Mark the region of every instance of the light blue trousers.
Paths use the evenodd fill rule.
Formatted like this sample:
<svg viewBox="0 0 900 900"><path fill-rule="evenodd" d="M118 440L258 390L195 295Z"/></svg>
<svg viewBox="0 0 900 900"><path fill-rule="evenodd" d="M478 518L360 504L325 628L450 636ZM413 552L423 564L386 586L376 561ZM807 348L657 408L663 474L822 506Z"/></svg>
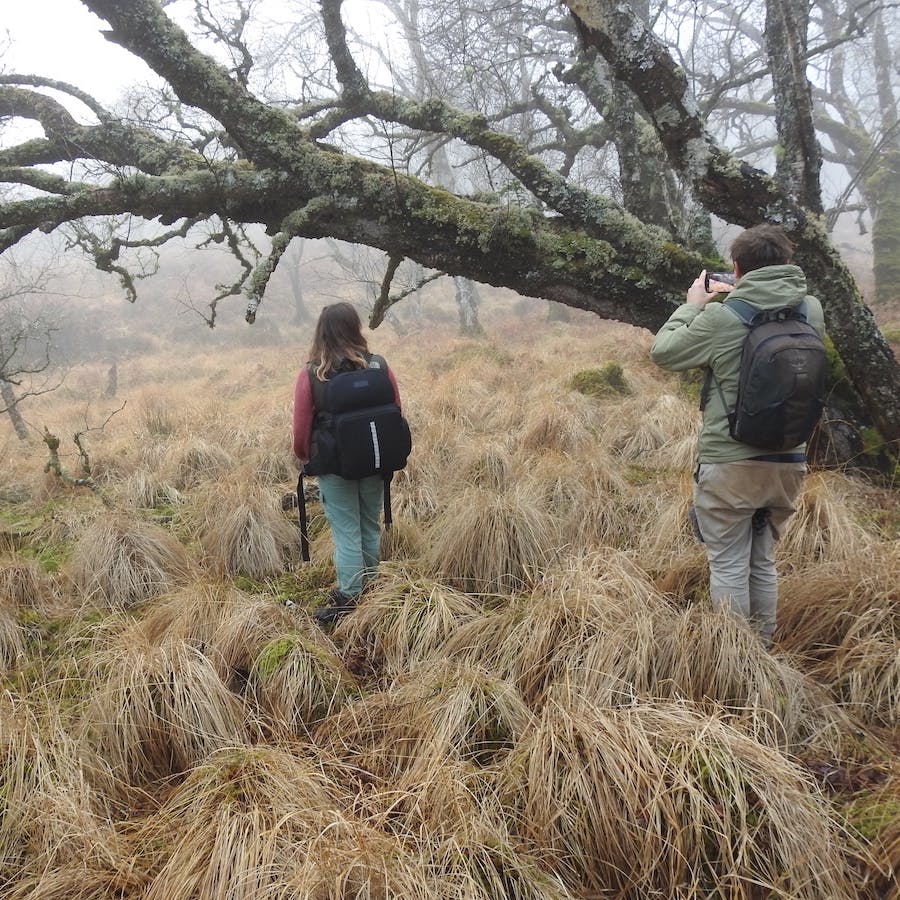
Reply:
<svg viewBox="0 0 900 900"><path fill-rule="evenodd" d="M348 480L336 475L319 475L318 482L325 513L331 529L334 545L334 558L339 590L345 595L355 597L361 592L366 582L375 574L380 558L381 536L380 516L383 508L384 484L381 475L355 480Z"/></svg>

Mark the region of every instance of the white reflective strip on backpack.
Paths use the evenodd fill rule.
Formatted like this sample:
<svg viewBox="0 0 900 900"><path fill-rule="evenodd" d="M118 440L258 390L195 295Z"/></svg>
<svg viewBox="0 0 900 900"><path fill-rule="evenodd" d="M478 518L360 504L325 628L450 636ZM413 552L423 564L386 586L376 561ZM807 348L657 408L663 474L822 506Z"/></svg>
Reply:
<svg viewBox="0 0 900 900"><path fill-rule="evenodd" d="M374 467L376 471L381 468L380 452L380 448L375 421L370 421L370 429L372 437L374 456Z"/></svg>

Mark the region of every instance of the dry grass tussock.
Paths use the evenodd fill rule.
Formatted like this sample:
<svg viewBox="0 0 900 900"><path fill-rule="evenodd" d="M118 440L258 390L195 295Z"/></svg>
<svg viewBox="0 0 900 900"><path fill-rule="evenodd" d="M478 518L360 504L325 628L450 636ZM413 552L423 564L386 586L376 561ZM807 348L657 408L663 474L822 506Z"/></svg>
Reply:
<svg viewBox="0 0 900 900"><path fill-rule="evenodd" d="M799 567L809 566L810 561L825 562L836 561L849 563L868 551L874 543L874 538L857 521L859 498L851 480L837 472L816 472L808 475L796 506L796 512L787 523L777 547L778 559L786 564Z"/></svg>
<svg viewBox="0 0 900 900"><path fill-rule="evenodd" d="M860 620L864 618L872 629L900 627L900 542L870 547L852 558L799 569L781 580L780 591L778 639L781 646L812 660L827 659L844 641Z"/></svg>
<svg viewBox="0 0 900 900"><path fill-rule="evenodd" d="M259 580L280 574L299 559L299 531L297 526L281 509L277 493L261 486L248 477L210 486L204 493L198 513L198 536L210 568L219 573L240 574Z"/></svg>
<svg viewBox="0 0 900 900"><path fill-rule="evenodd" d="M508 898L535 900L568 900L572 897L558 878L523 850L520 839L510 831L507 815L498 796L498 770L496 766L484 768L472 762L446 758L427 768L415 768L367 792L363 798L362 811L373 826L387 830L412 845L432 876L428 882L429 896L489 900Z"/></svg>
<svg viewBox="0 0 900 900"><path fill-rule="evenodd" d="M18 608L15 604L0 598L0 676L12 670L25 658L25 631L18 619Z"/></svg>
<svg viewBox="0 0 900 900"><path fill-rule="evenodd" d="M158 526L124 514L110 514L96 519L85 529L76 542L68 568L69 575L80 594L89 603L95 605L127 607L170 590L189 576L191 563L186 550L171 533Z"/></svg>
<svg viewBox="0 0 900 900"><path fill-rule="evenodd" d="M139 467L116 487L116 495L125 505L137 509L157 509L177 506L183 499L183 495L173 484L157 471L144 467Z"/></svg>
<svg viewBox="0 0 900 900"><path fill-rule="evenodd" d="M218 444L196 438L180 440L167 447L165 469L174 486L180 490L189 490L201 485L221 478L235 468L235 462L229 453Z"/></svg>
<svg viewBox="0 0 900 900"><path fill-rule="evenodd" d="M456 477L460 484L473 485L495 491L501 491L509 487L514 477L514 463L512 454L506 442L496 441L486 441L479 439L462 445L460 449L460 459L455 469Z"/></svg>
<svg viewBox="0 0 900 900"><path fill-rule="evenodd" d="M382 563L393 560L402 561L409 561L418 559L424 551L424 538L421 526L405 519L399 519L395 517L390 528L382 528L382 536L380 548L380 556Z"/></svg>
<svg viewBox="0 0 900 900"><path fill-rule="evenodd" d="M632 491L621 474L621 469L603 449L598 448L587 457L572 457L557 453L547 453L530 463L520 477L524 491L560 522L562 541L571 546L588 550L601 546L624 546L633 527Z"/></svg>
<svg viewBox="0 0 900 900"><path fill-rule="evenodd" d="M190 582L158 598L142 610L141 618L137 624L145 639L152 644L160 644L166 641L184 642L204 652L208 652L221 626L244 607L255 603L249 595L233 586L230 582L206 576Z"/></svg>
<svg viewBox="0 0 900 900"><path fill-rule="evenodd" d="M138 786L187 770L213 751L224 747L246 743L245 712L240 702L223 684L210 660L194 647L173 642L157 646L135 640L130 646L112 651L109 660L101 653L98 660L99 676L93 691L86 701L82 722L86 739L124 784Z"/></svg>
<svg viewBox="0 0 900 900"><path fill-rule="evenodd" d="M697 541L691 527L689 513L692 502L692 481L686 474L678 476L677 482L666 484L658 483L653 492L645 491L640 505L635 507L635 521L639 523L628 545L629 552L642 567L656 576L697 546Z"/></svg>
<svg viewBox="0 0 900 900"><path fill-rule="evenodd" d="M292 734L307 734L311 727L346 704L349 698L358 693L355 679L346 669L331 642L317 628L311 627L286 633L264 645L254 659L250 673L249 684L260 710L280 728Z"/></svg>
<svg viewBox="0 0 900 900"><path fill-rule="evenodd" d="M852 726L846 715L824 689L790 664L789 660L769 654L746 623L726 611L716 612L703 605L678 610L661 604L610 624L593 642L561 647L549 665L557 673L558 689L572 689L599 704L614 707L658 699L689 700L710 712L727 711L734 723L763 744L788 751L816 749L842 759L853 750Z"/></svg>
<svg viewBox="0 0 900 900"><path fill-rule="evenodd" d="M448 656L486 669L514 682L530 705L537 706L548 683L562 676L574 657L595 643L601 635L619 623L634 620L664 602L645 575L622 554L608 550L581 557L564 559L559 566L546 572L527 597L516 597L505 607L462 625L451 634L442 651Z"/></svg>
<svg viewBox="0 0 900 900"><path fill-rule="evenodd" d="M900 726L900 623L885 624L877 621L879 610L874 610L874 615L861 617L854 625L834 654L827 662L814 670L815 675L830 685L833 689L861 720L893 728Z"/></svg>
<svg viewBox="0 0 900 900"><path fill-rule="evenodd" d="M403 567L383 565L378 581L366 594L357 610L342 620L335 632L335 639L352 652L362 653L384 679L389 680L407 673L424 661L439 655L447 639L463 624L481 616L481 606L475 598L435 581L416 576Z"/></svg>
<svg viewBox="0 0 900 900"><path fill-rule="evenodd" d="M175 404L168 398L158 393L148 391L140 397L137 405L140 425L151 438L167 438L176 434L185 423L183 412L176 408Z"/></svg>
<svg viewBox="0 0 900 900"><path fill-rule="evenodd" d="M509 591L531 583L558 548L558 522L522 484L498 493L471 487L454 496L429 527L425 565L436 578L458 588L472 592Z"/></svg>
<svg viewBox="0 0 900 900"><path fill-rule="evenodd" d="M220 677L232 689L238 692L245 686L254 661L263 647L296 629L296 621L284 606L265 597L251 597L226 606L226 613L211 636L207 653L212 660Z"/></svg>
<svg viewBox="0 0 900 900"><path fill-rule="evenodd" d="M253 900L295 897L288 883L318 837L328 832L337 837L347 826L343 798L317 763L285 749L263 747L223 749L199 764L175 790L160 810L147 820L135 845L135 854L150 856L134 860L141 869L155 873L145 897L149 900Z"/></svg>
<svg viewBox="0 0 900 900"><path fill-rule="evenodd" d="M651 389L616 404L604 425L601 441L626 460L638 461L648 465L658 465L666 469L679 468L686 462L690 464L691 456L685 453L685 441L695 440L698 429L698 411L680 397L668 393L658 394Z"/></svg>
<svg viewBox="0 0 900 900"><path fill-rule="evenodd" d="M0 885L15 871L15 881L55 868L114 867L118 854L118 841L110 823L111 810L104 796L92 786L92 771L98 768L85 751L65 730L56 715L36 709L8 691L0 695L0 782L3 792L3 803L0 809Z"/></svg>
<svg viewBox="0 0 900 900"><path fill-rule="evenodd" d="M798 655L806 669L824 683L864 721L895 728L900 721L900 561L900 543L876 545L851 561L829 563L810 570L795 573L783 581L779 636L781 645Z"/></svg>
<svg viewBox="0 0 900 900"><path fill-rule="evenodd" d="M519 694L511 684L483 671L440 662L427 669L422 669L387 690L364 697L323 722L314 735L316 742L329 752L388 782L406 773L422 774L451 760L471 760L486 766L516 743L532 716Z"/></svg>
<svg viewBox="0 0 900 900"><path fill-rule="evenodd" d="M843 851L851 840L830 817L827 806L794 763L715 717L703 716L679 705L648 706L608 711L584 702L550 703L507 761L508 802L519 810L519 829L576 891L641 900L649 896L676 898L711 896L748 900L762 895L795 900L853 896Z"/></svg>
<svg viewBox="0 0 900 900"><path fill-rule="evenodd" d="M591 400L576 394L569 395L558 391L525 396L521 401L523 421L518 432L518 444L522 450L535 453L553 452L575 455L587 454L595 443L598 424L597 410Z"/></svg>
<svg viewBox="0 0 900 900"><path fill-rule="evenodd" d="M0 559L0 602L6 600L22 608L44 609L54 596L55 590L52 579L46 574L35 560L14 554L8 557Z"/></svg>

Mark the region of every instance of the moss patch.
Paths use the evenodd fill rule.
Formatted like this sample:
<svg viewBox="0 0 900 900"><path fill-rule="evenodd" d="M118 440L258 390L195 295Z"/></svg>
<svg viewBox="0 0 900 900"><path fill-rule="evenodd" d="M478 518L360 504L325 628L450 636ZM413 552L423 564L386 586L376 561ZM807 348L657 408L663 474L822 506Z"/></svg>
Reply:
<svg viewBox="0 0 900 900"><path fill-rule="evenodd" d="M617 362L611 361L604 364L601 368L584 370L575 374L570 381L570 387L582 394L593 397L603 397L619 395L630 395L632 391L625 378L622 366Z"/></svg>

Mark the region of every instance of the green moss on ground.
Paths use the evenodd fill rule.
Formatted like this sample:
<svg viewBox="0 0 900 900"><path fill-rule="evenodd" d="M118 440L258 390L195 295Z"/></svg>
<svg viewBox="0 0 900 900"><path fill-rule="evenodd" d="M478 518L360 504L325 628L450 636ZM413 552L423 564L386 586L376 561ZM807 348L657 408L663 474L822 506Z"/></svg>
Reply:
<svg viewBox="0 0 900 900"><path fill-rule="evenodd" d="M625 378L621 364L611 360L598 369L591 369L580 371L573 376L569 385L575 390L587 396L596 397L605 397L619 395L630 395L632 391Z"/></svg>

